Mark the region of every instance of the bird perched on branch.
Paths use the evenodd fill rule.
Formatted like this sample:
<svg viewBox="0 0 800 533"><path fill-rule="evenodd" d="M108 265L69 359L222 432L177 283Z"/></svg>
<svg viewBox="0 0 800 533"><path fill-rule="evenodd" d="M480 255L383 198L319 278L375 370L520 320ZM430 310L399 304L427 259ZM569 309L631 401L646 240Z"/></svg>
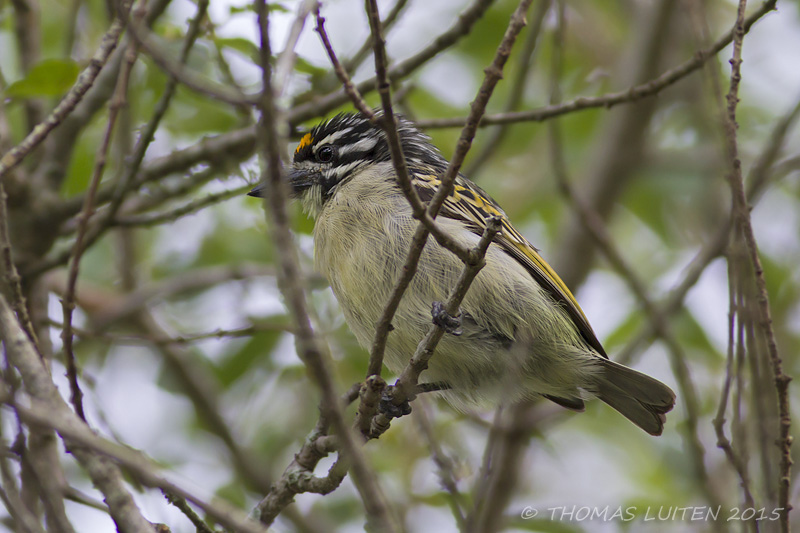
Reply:
<svg viewBox="0 0 800 533"><path fill-rule="evenodd" d="M485 262L461 304L460 327L442 338L421 380L442 385L441 394L456 407L514 402L540 395L568 409L583 411L585 399L599 398L649 434L661 435L666 413L674 407L675 393L660 381L610 360L570 290L527 240L510 223L499 205L484 191L460 174L435 220L461 247L475 247L490 219L500 217L501 227L486 253ZM362 346L370 347L377 323L402 271L418 223L400 187L384 129L359 115L341 114L314 127L298 144L287 176L293 196L300 199L305 210L315 217L314 240L316 268L328 279L349 326ZM429 239L418 262L418 269L397 309L387 341L385 362L390 370L399 374L430 327L432 304L446 301L464 267L463 262L433 239ZM395 122L412 183L421 199L428 202L434 195L449 164L425 135L399 115ZM257 187L249 194L262 197L264 187Z"/></svg>

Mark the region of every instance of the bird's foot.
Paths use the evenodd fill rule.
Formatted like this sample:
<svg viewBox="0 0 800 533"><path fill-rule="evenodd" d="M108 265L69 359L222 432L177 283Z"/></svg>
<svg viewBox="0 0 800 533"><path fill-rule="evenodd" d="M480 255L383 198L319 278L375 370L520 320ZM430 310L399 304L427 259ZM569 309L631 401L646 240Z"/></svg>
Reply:
<svg viewBox="0 0 800 533"><path fill-rule="evenodd" d="M411 414L412 409L408 399L398 405L394 401L394 386L387 386L383 391L379 405L378 411L389 418L399 418Z"/></svg>
<svg viewBox="0 0 800 533"><path fill-rule="evenodd" d="M461 312L459 312L457 316L450 315L442 302L436 301L432 303L432 313L433 323L441 328L447 333L455 336L459 336L463 333L462 326Z"/></svg>

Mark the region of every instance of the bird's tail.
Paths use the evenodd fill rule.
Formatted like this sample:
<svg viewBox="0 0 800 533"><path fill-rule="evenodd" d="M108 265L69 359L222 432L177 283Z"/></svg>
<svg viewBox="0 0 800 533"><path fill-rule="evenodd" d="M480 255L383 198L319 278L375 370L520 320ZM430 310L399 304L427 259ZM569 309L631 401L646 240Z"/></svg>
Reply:
<svg viewBox="0 0 800 533"><path fill-rule="evenodd" d="M666 414L674 407L676 395L668 386L649 376L610 360L602 359L602 371L597 375L596 390L597 397L616 410L635 424L651 435L661 435L666 418Z"/></svg>

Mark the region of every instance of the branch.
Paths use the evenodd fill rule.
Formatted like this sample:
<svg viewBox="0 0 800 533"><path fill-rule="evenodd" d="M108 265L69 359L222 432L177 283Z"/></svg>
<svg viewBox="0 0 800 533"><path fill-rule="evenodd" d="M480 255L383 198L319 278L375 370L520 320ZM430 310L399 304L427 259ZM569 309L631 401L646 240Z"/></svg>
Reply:
<svg viewBox="0 0 800 533"><path fill-rule="evenodd" d="M177 81L194 91L216 100L230 104L234 106L253 105L255 97L239 93L237 86L232 88L209 79L195 73L186 66L185 60L176 61L170 57L163 46L157 43L150 30L144 26L126 16L123 20L131 35L136 41L148 54L161 69L172 79Z"/></svg>
<svg viewBox="0 0 800 533"><path fill-rule="evenodd" d="M0 271L3 283L11 297L11 304L18 317L23 328L34 344L39 345L31 320L24 295L22 290L21 279L14 263L8 225L9 221L7 209L7 197L2 181L0 181Z"/></svg>
<svg viewBox="0 0 800 533"><path fill-rule="evenodd" d="M791 378L784 373L782 360L779 354L772 323L768 291L753 229L743 180L738 152L736 113L739 89L742 44L746 29L744 13L746 4L746 0L740 0L737 15L736 23L732 31L734 35L730 86L727 96L727 112L725 124L726 147L731 166L728 179L732 194L732 214L736 229L736 238L742 240L754 275L757 294L756 301L756 309L759 329L766 343L767 350L772 367L779 413L779 435L777 443L780 451L780 471L778 491L778 507L780 514L780 528L783 533L788 533L790 529L789 512L792 508L790 501L791 468L792 464L791 451L792 438L788 388Z"/></svg>
<svg viewBox="0 0 800 533"><path fill-rule="evenodd" d="M525 24L525 14L532 0L522 0L512 16L507 29L490 66L485 69L485 77L476 98L472 103L469 119L463 129L454 154L436 192L428 204L424 218L434 219L447 196L452 193L458 171L469 149L481 117L497 83L501 79L503 66L507 60L516 37ZM411 186L397 133L389 95L389 73L385 71L385 53L378 23L379 19L376 7L370 15L370 22L374 37L376 76L384 111L384 128L400 186L414 209L416 190ZM414 235L402 274L378 323L370 353L369 374L379 375L392 319L403 295L416 271L417 265L428 236L428 227L421 221ZM470 259L456 253L466 264ZM414 395L409 389L406 393ZM398 399L400 404L405 399Z"/></svg>
<svg viewBox="0 0 800 533"><path fill-rule="evenodd" d="M263 0L257 0L255 6L258 17L260 37L260 60L262 72L262 91L259 102L261 114L258 128L260 151L268 190L264 202L268 218L271 223L276 247L281 250L279 269L279 285L297 329L296 341L299 355L322 394L320 406L323 414L331 423L337 433L343 456L350 463L354 481L364 503L369 521L373 521L377 530L392 532L397 529L394 517L390 514L388 504L378 483L340 409L331 372L329 367L327 346L317 337L311 323L306 296L298 264L296 248L291 234L286 206L286 184L283 174L279 140L285 136L285 118L281 116L274 100L271 60L271 52L268 29L269 23L267 7ZM270 518L262 515L262 522L269 523Z"/></svg>
<svg viewBox="0 0 800 533"><path fill-rule="evenodd" d="M253 187L250 185L244 186L211 194L193 201L192 201L172 210L159 213L134 214L128 215L123 214L115 218L111 225L125 227L148 227L171 222L183 217L197 212L209 206L217 204L232 198L239 197Z"/></svg>
<svg viewBox="0 0 800 533"><path fill-rule="evenodd" d="M70 400L78 416L85 422L86 418L83 407L82 394L78 381L78 372L73 349L72 318L75 305L74 298L81 257L85 250L84 241L88 227L89 220L94 211L95 197L105 167L107 155L119 111L125 104L128 83L136 58L136 50L134 44L129 44L124 65L115 90L114 96L109 106L109 115L104 136L96 153L93 171L85 198L83 209L78 218L77 236L71 252L72 259L69 268L66 291L62 300L63 322L64 326L61 336L71 394ZM141 16L144 3L140 1L136 16Z"/></svg>
<svg viewBox="0 0 800 533"><path fill-rule="evenodd" d="M504 108L506 113L516 111L522 102L528 80L529 74L534 65L535 59L535 54L538 50L537 44L545 16L548 12L551 3L550 0L540 0L534 10L525 41L519 53L512 79L509 82L509 94L505 102ZM483 143L478 154L473 156L470 164L464 173L474 180L479 170L493 155L500 146L509 130L508 123L492 129Z"/></svg>
<svg viewBox="0 0 800 533"><path fill-rule="evenodd" d="M333 68L335 73L343 85L345 92L359 112L366 117L373 123L376 119L375 114L363 98L360 93L351 80L348 73L338 60L324 26L325 20L321 15L320 10L320 5L317 4L314 11L316 22L315 30L319 35Z"/></svg>
<svg viewBox="0 0 800 533"><path fill-rule="evenodd" d="M356 70L367 58L373 50L373 44L372 33L371 33L354 55L344 61L344 69L347 74L352 75ZM399 16L408 4L408 0L398 0L395 4L385 18L381 21L380 25L382 34L386 35L394 24L399 20Z"/></svg>
<svg viewBox="0 0 800 533"><path fill-rule="evenodd" d="M49 373L26 334L19 325L7 303L5 297L0 294L0 335L4 342L9 363L16 367L22 378L25 389L31 397L30 407L24 408L19 405L13 405L22 420L31 421L25 416L31 413L40 414L34 419L37 424L56 429L64 437L62 430L67 427L81 435L90 435L92 439L97 439L84 423L66 404L52 382ZM152 527L149 522L142 517L131 496L123 485L122 476L118 468L107 458L93 453L75 444L85 444L79 440L68 445L72 454L87 472L95 485L104 495L109 506L109 510L119 529L134 533L151 533Z"/></svg>

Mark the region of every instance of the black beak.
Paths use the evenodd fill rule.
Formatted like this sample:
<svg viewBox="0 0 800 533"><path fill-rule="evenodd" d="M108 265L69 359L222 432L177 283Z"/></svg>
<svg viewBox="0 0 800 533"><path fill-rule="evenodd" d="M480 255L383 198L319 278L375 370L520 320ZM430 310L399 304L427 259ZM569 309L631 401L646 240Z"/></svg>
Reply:
<svg viewBox="0 0 800 533"><path fill-rule="evenodd" d="M266 183L261 183L255 187L248 192L247 195L252 197L256 197L260 198L264 196L264 191L266 187Z"/></svg>
<svg viewBox="0 0 800 533"><path fill-rule="evenodd" d="M286 177L291 189L292 195L296 196L313 184L317 175L306 170L288 169ZM265 182L261 182L246 194L249 196L261 198L266 194L267 186Z"/></svg>

